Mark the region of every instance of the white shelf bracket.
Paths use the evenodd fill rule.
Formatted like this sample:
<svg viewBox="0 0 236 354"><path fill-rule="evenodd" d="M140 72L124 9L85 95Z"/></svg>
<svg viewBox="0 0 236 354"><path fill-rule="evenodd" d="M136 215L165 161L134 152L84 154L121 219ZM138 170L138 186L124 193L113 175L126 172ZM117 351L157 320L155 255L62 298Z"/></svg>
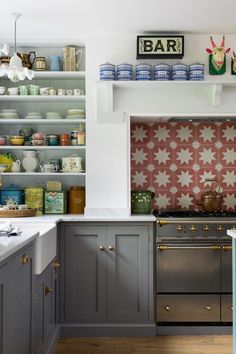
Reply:
<svg viewBox="0 0 236 354"><path fill-rule="evenodd" d="M222 88L222 84L213 84L212 87L212 105L215 106L219 106L221 102Z"/></svg>

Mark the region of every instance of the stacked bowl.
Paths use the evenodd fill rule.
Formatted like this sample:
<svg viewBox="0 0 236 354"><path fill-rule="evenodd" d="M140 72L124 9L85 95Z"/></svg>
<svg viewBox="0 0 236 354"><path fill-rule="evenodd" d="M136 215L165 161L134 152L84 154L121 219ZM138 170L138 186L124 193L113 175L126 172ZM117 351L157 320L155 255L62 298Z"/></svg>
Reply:
<svg viewBox="0 0 236 354"><path fill-rule="evenodd" d="M178 63L173 65L172 66L171 72L172 80L187 80L188 78L188 65L182 63Z"/></svg>
<svg viewBox="0 0 236 354"><path fill-rule="evenodd" d="M165 81L170 80L170 65L163 63L159 63L161 64L156 64L154 67L154 80L161 80Z"/></svg>
<svg viewBox="0 0 236 354"><path fill-rule="evenodd" d="M151 80L152 78L152 66L150 64L142 63L137 65L136 66L136 80Z"/></svg>
<svg viewBox="0 0 236 354"><path fill-rule="evenodd" d="M109 63L105 63L100 65L100 80L115 80L115 65Z"/></svg>
<svg viewBox="0 0 236 354"><path fill-rule="evenodd" d="M117 80L132 80L133 76L133 66L130 64L125 63L117 65Z"/></svg>
<svg viewBox="0 0 236 354"><path fill-rule="evenodd" d="M194 63L189 66L189 80L200 81L200 80L204 80L204 64L196 63Z"/></svg>

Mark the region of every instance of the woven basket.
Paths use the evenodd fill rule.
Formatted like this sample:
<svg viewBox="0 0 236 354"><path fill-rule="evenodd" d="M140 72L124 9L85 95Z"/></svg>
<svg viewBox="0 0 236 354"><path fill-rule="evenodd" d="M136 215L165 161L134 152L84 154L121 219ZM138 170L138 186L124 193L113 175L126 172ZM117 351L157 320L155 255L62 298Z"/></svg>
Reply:
<svg viewBox="0 0 236 354"><path fill-rule="evenodd" d="M1 210L0 213L0 218L6 218L23 217L32 217L36 215L36 209L27 209L25 210Z"/></svg>

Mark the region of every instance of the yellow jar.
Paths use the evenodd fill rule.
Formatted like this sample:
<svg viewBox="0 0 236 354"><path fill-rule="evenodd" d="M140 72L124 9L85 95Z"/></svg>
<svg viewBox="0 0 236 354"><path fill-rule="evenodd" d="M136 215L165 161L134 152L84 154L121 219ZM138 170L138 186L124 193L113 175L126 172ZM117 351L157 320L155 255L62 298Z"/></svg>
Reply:
<svg viewBox="0 0 236 354"><path fill-rule="evenodd" d="M30 208L36 209L36 215L38 216L43 215L43 207L44 193L44 189L41 187L35 186L31 186L33 187L29 187L25 188L25 203L29 209Z"/></svg>

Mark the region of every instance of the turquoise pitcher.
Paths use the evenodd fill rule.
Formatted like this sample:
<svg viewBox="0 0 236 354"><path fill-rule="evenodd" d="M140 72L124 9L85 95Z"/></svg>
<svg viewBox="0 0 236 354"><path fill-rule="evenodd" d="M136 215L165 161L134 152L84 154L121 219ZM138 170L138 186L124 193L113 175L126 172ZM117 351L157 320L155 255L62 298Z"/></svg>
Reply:
<svg viewBox="0 0 236 354"><path fill-rule="evenodd" d="M61 57L57 55L51 55L53 56L49 56L49 63L50 63L49 67L50 71L61 71L62 69L62 57Z"/></svg>

